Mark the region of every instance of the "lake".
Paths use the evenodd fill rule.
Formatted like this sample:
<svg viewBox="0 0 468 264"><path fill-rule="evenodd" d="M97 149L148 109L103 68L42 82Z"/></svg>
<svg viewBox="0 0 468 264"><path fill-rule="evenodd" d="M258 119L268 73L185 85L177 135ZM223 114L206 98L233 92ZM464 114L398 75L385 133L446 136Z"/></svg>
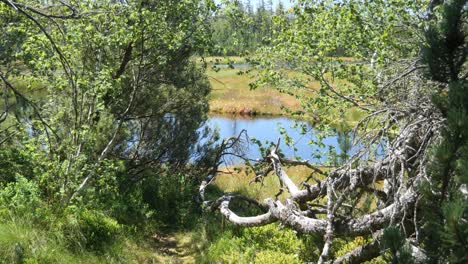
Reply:
<svg viewBox="0 0 468 264"><path fill-rule="evenodd" d="M320 163L326 162L327 158L324 156L319 157L319 154L327 151L331 148L335 148L339 154L341 151L338 142L338 133L333 133L322 140L323 145L319 146L316 144L308 144L317 140L318 131L313 128L312 124L302 121L300 121L285 117L261 117L223 116L211 116L208 120L205 125L213 129L217 129L220 135L220 143L223 138L227 138L239 135L242 130L246 130L249 138L254 138L263 142L277 142L278 138L281 138L280 148L286 157L305 159L313 162ZM257 159L261 157L257 145L253 144L246 144L245 153L250 159ZM286 133L294 142L290 146L286 145L282 131ZM226 162L229 165L237 165L243 162L238 158L233 158ZM307 133L300 133L302 128Z"/></svg>

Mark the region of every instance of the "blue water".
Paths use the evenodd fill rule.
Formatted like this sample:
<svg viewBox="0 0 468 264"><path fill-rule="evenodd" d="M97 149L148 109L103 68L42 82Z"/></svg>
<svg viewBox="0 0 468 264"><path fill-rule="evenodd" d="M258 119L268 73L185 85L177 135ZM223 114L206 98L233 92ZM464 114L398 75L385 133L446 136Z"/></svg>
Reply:
<svg viewBox="0 0 468 264"><path fill-rule="evenodd" d="M277 142L278 138L281 138L280 149L285 156L289 158L297 158L318 163L323 163L327 161L326 155L321 155L333 148L339 153L341 152L338 142L338 138L337 134L332 132L321 141L323 145L313 143L317 138L318 131L314 129L312 125L302 121L298 121L284 117L258 117L252 118L234 117L214 116L209 118L206 125L213 129L217 129L221 139L236 136L243 130L247 130L248 139L255 138L263 143L267 142ZM257 145L249 143L249 140L244 137L243 150L244 154L251 159L258 159L262 157ZM292 140L291 145L286 145L284 137L280 132L282 129ZM226 162L235 165L243 162L239 158L232 158ZM262 145L266 147L270 145L268 143Z"/></svg>

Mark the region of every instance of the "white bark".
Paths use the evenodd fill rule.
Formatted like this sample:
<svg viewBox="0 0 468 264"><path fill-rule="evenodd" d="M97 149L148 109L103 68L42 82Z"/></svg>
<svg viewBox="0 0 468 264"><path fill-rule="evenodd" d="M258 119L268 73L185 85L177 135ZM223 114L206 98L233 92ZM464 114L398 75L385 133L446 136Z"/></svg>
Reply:
<svg viewBox="0 0 468 264"><path fill-rule="evenodd" d="M276 220L272 215L270 212L261 215L250 217L241 217L239 216L229 209L229 201L227 200L220 203L219 209L222 215L229 221L237 225L244 226L259 226L275 222Z"/></svg>
<svg viewBox="0 0 468 264"><path fill-rule="evenodd" d="M412 219L418 195L417 187L426 176L424 168L426 160L423 154L433 138L438 127L437 122L430 118L417 116L402 127L397 137L389 143L386 156L379 160L366 163L362 162L359 166L354 165L359 157L346 166L328 172L324 172L306 161L301 161L282 159L277 152L279 142L261 162L266 163L264 167L271 166L281 186L280 193L284 188L288 193L288 197L283 201L275 197L265 199L264 203L258 206L264 209L264 213L256 216L242 217L233 212L229 207L229 199L211 203L210 208L219 210L229 221L235 224L245 226L254 226L268 224L276 221L301 233L317 234L325 237L325 245L322 250L318 263L360 263L380 255L379 237L375 237L372 242L357 248L334 260L330 260L330 250L334 237L345 236L349 237L368 236L380 232L390 225L396 225ZM314 173L327 176L322 180L316 180L316 185L303 184L304 188L300 189L284 170L283 163L290 166L308 166ZM360 192L373 196L379 207L363 212L355 212L360 209L353 208L352 215L347 215L349 205L343 202L349 199L355 199L348 195ZM385 192L376 187L376 183L386 180L392 183ZM208 179L203 182L200 188L200 195L204 196L205 187L212 181ZM320 205L322 198L326 198L328 202L327 206Z"/></svg>

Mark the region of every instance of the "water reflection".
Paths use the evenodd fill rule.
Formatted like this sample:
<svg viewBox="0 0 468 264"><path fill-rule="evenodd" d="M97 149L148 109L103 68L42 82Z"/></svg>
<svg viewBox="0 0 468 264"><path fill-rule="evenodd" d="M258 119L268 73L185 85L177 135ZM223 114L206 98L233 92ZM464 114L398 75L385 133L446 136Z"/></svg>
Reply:
<svg viewBox="0 0 468 264"><path fill-rule="evenodd" d="M327 161L327 157L319 154L330 150L330 148L336 148L338 155L341 151L337 133L325 137L322 141L323 145L311 144L309 143L317 141L317 131L309 124L303 121L298 121L285 117L256 117L251 119L241 117L211 116L205 125L218 130L221 139L239 135L242 130L246 129L249 138L254 138L263 142L275 142L281 137L283 142L279 147L286 157L305 159L315 162L322 163ZM259 159L261 155L256 145L249 144L244 151L251 159ZM285 132L292 140L293 144L286 146L282 132ZM240 159L233 158L229 163L236 164L242 163ZM301 130L307 132L301 134Z"/></svg>

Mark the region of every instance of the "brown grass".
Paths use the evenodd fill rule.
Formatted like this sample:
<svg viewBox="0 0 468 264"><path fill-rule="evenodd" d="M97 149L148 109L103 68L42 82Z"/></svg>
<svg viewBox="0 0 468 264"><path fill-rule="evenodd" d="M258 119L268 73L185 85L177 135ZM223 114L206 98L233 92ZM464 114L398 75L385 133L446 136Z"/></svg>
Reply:
<svg viewBox="0 0 468 264"><path fill-rule="evenodd" d="M273 197L279 192L279 182L277 176L271 173L266 177L264 178L263 183L250 183L254 176L252 173L247 173L244 167L238 167L237 171L232 167L222 169L224 173L220 173L217 177L215 183L216 186L225 192L236 192L261 201L269 197ZM299 187L303 181L305 181L312 171L308 168L304 166L297 166L286 168L286 172ZM287 197L287 193L283 193L279 198L283 199ZM316 184L312 179L309 184Z"/></svg>
<svg viewBox="0 0 468 264"><path fill-rule="evenodd" d="M217 187L226 192L238 193L260 201L262 201L267 198L273 198L279 191L280 187L278 177L273 173L268 174L264 179L262 183L250 183L255 176L251 173L246 173L245 167L240 166L238 167L230 167L222 169L223 173L219 174L214 182ZM304 166L295 166L285 168L286 172L293 182L299 187L301 187L303 182L308 178L312 171L312 170ZM357 208L363 208L366 202L366 199L369 198L371 203L369 209L374 210L377 206L376 198L365 193L357 205ZM369 186L382 191L383 188L383 180ZM287 198L289 193L285 190L279 197L279 199L283 200ZM316 202L325 204L327 198L320 198ZM313 176L320 180L324 179L323 175L316 174ZM317 183L311 178L308 183L312 185ZM321 170L326 171L330 169L330 168L325 167Z"/></svg>
<svg viewBox="0 0 468 264"><path fill-rule="evenodd" d="M247 74L238 75L239 69L222 69L216 72L211 69L207 71L212 87L212 91L210 95L210 112L219 113L262 115L285 115L283 108L287 108L293 111L299 111L302 109L300 103L295 97L282 93L277 90L270 87L260 87L254 90L250 89L249 83L253 81Z"/></svg>

